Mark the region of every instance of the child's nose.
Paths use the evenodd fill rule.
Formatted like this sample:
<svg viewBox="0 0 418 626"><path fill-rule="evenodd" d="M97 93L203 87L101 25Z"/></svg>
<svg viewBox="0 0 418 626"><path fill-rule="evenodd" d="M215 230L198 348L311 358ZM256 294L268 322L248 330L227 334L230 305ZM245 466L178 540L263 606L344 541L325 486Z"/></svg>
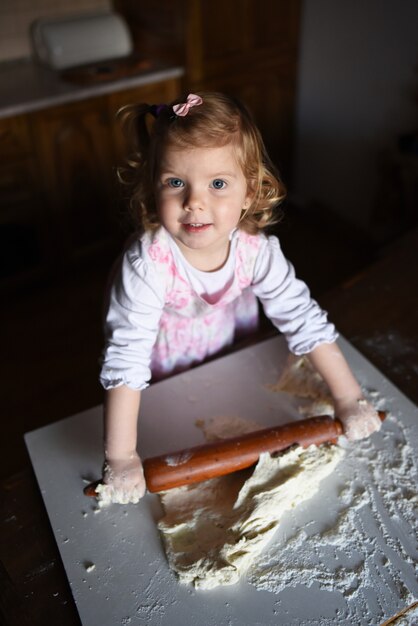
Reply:
<svg viewBox="0 0 418 626"><path fill-rule="evenodd" d="M191 212L195 210L199 210L204 208L204 199L202 194L196 189L190 188L184 200L184 206L185 210Z"/></svg>

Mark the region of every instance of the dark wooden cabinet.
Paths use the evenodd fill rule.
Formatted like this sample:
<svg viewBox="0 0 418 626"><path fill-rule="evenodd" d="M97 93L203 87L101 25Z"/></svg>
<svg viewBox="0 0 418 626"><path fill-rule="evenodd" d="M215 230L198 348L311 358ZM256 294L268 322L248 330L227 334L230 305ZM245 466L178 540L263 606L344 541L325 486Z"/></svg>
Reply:
<svg viewBox="0 0 418 626"><path fill-rule="evenodd" d="M42 187L46 192L48 207L48 222L50 226L50 238L47 254L53 263L64 263L96 245L105 244L111 233L110 229L113 199L112 188L112 169L113 157L112 140L107 113L102 100L93 100L50 109L33 116L33 120L37 139L36 147L39 160L42 164L41 181Z"/></svg>
<svg viewBox="0 0 418 626"><path fill-rule="evenodd" d="M12 118L0 120L0 281L6 281L9 276L26 272L32 275L45 265L43 253L47 220L45 205L39 183L40 169L37 161L31 125L26 115Z"/></svg>
<svg viewBox="0 0 418 626"><path fill-rule="evenodd" d="M292 146L296 90L300 18L300 0L143 0L136 2L129 0L113 0L114 8L125 16L132 30L137 51L141 55L148 57L155 55L167 61L182 64L185 68L185 87L188 91L209 90L225 91L242 98L251 109L259 126L271 156L283 172L285 178L289 183L291 176Z"/></svg>
<svg viewBox="0 0 418 626"><path fill-rule="evenodd" d="M36 112L0 120L0 156L2 164L0 172L0 278L2 285L17 285L26 283L35 277L52 275L86 259L96 258L105 251L113 252L123 240L125 233L121 227L123 206L123 198L116 176L116 167L122 163L127 148L115 113L121 106L137 102L163 102L174 98L180 93L180 79L172 78L98 97L48 108Z"/></svg>

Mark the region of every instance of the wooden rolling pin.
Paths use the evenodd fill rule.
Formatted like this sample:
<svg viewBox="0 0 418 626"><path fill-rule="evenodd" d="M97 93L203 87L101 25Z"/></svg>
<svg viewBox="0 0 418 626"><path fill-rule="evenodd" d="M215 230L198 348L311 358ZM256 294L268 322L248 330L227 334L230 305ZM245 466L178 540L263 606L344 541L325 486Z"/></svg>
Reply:
<svg viewBox="0 0 418 626"><path fill-rule="evenodd" d="M262 452L276 453L284 450L295 444L307 447L312 444L335 443L343 431L341 423L328 415L310 418L253 432L233 438L205 444L171 453L143 460L144 473L147 487L149 492L158 492L224 475L249 467L255 463ZM95 490L100 480L85 487L84 494L91 496L96 496ZM380 419L384 420L386 412L378 411Z"/></svg>

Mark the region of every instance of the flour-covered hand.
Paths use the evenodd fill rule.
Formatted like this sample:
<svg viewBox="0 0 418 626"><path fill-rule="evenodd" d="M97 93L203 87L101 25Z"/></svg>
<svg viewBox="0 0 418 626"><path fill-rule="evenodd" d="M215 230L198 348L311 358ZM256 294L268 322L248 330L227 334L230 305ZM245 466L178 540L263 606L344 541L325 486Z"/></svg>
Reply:
<svg viewBox="0 0 418 626"><path fill-rule="evenodd" d="M381 428L381 421L377 412L371 404L365 398L360 399L345 401L336 401L335 408L336 415L342 423L345 435L349 441L353 441L365 438Z"/></svg>
<svg viewBox="0 0 418 626"><path fill-rule="evenodd" d="M123 457L115 459L107 458L103 468L103 483L95 489L98 494L99 504L103 505L113 503L125 504L130 503L136 503L144 496L146 488L143 469L141 461L136 451L135 451Z"/></svg>

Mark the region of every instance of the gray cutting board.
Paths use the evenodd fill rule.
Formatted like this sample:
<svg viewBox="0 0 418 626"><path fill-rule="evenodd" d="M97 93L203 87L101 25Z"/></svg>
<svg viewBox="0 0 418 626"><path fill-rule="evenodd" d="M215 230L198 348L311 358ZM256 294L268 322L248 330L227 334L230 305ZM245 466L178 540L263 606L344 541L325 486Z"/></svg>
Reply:
<svg viewBox="0 0 418 626"><path fill-rule="evenodd" d="M373 588L362 589L363 610L354 620L343 594L324 590L311 579L278 593L256 589L244 579L238 585L200 592L189 586L182 586L168 567L156 525L161 513L158 496L149 494L138 505L112 506L97 512L95 501L82 495L85 482L100 477L102 454L101 406L26 434L25 439L83 626L149 625L154 626L233 626L281 624L379 624L402 608L411 597L418 597L417 577L411 573L411 563L404 565L396 550L396 530L392 530L391 543L387 548L402 580L402 585L388 585L386 597L377 604ZM143 458L203 443L203 434L194 421L220 415L236 415L258 421L261 428L298 418L295 400L286 394L270 392L265 385L276 382L287 357L284 339L278 337L211 362L188 372L151 386L143 394L140 423L139 451ZM350 364L365 387L377 390L386 400L386 409L395 413L409 431L408 440L418 456L418 409L345 340L339 342ZM320 526L322 514L329 525L335 488L330 477L316 496L303 506L297 524L311 523L312 516ZM399 527L400 538L416 564L417 543L410 539L417 534L417 526L411 528ZM380 431L372 436L377 450L386 443ZM417 475L411 472L411 489L416 489ZM324 499L328 502L326 512L321 512ZM365 525L372 534L374 525ZM278 552L283 537L278 537ZM86 571L92 563L95 569Z"/></svg>

